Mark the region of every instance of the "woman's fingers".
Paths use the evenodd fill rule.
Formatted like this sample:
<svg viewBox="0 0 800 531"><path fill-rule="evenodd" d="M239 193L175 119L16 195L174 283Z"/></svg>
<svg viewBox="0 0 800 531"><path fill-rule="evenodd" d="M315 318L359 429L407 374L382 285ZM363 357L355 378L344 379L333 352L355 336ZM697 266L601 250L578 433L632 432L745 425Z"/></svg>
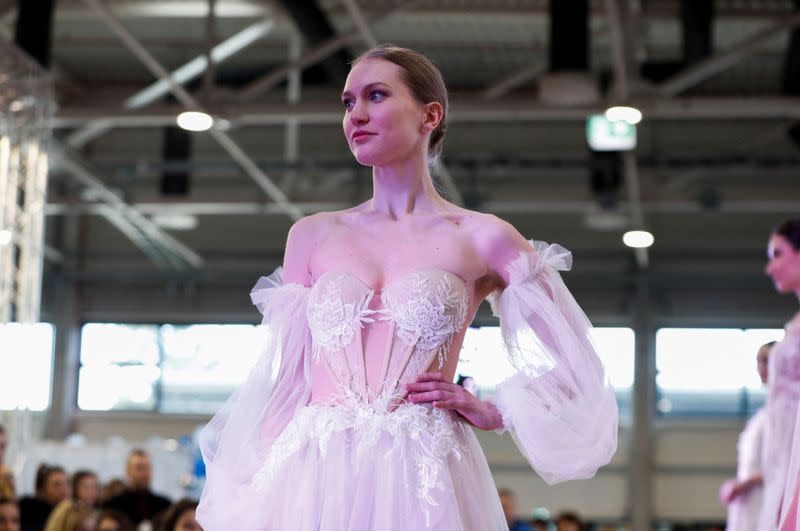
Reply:
<svg viewBox="0 0 800 531"><path fill-rule="evenodd" d="M436 381L444 381L442 373L437 371L438 372L428 372L417 375L416 380L417 382Z"/></svg>
<svg viewBox="0 0 800 531"><path fill-rule="evenodd" d="M451 398L452 394L446 391L440 390L435 390L431 391L425 392L410 393L408 397L411 401L416 403L419 402L433 402L443 400L447 400Z"/></svg>
<svg viewBox="0 0 800 531"><path fill-rule="evenodd" d="M413 383L406 384L405 389L409 392L422 392L435 390L439 389L446 390L453 392L457 390L460 386L452 383L441 381L429 381L425 382Z"/></svg>

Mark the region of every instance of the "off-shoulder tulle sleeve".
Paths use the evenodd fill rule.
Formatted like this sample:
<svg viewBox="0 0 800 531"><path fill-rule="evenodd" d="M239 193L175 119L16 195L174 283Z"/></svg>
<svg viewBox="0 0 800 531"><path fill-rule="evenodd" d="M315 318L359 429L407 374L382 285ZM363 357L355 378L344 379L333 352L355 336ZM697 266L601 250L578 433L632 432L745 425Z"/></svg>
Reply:
<svg viewBox="0 0 800 531"><path fill-rule="evenodd" d="M531 242L533 249L522 253L506 267L510 277L506 288L493 294L490 299L494 313L499 317L504 345L511 363L517 370L516 374L499 385L493 401L503 416L504 428L511 432L520 450L543 479L550 484L567 480L592 477L599 467L609 462L617 447L618 411L615 396L589 335L591 324L563 282L558 271L570 269L572 260L570 252L558 245L548 245L543 242Z"/></svg>
<svg viewBox="0 0 800 531"><path fill-rule="evenodd" d="M206 530L213 531L230 529L231 522L239 522L253 511L244 505L249 499L252 505L252 477L263 463L272 443L282 431L298 409L309 402L310 394L309 364L311 339L306 317L308 289L300 284L283 283L281 267L268 277L262 277L251 292L252 301L263 315L262 324L266 325L267 339L263 352L245 381L200 433L200 447L206 466L206 482L197 511L198 519ZM236 356L236 345L231 345L230 356Z"/></svg>

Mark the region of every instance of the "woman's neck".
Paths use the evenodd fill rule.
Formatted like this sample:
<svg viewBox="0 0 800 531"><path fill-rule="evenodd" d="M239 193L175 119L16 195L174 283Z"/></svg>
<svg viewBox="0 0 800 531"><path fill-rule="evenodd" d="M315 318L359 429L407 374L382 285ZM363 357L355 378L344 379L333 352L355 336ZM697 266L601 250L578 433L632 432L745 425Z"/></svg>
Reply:
<svg viewBox="0 0 800 531"><path fill-rule="evenodd" d="M425 213L433 211L445 201L434 188L427 161L423 160L412 159L388 166L373 167L373 195L370 205L372 211L385 214L395 219L404 215L415 213Z"/></svg>

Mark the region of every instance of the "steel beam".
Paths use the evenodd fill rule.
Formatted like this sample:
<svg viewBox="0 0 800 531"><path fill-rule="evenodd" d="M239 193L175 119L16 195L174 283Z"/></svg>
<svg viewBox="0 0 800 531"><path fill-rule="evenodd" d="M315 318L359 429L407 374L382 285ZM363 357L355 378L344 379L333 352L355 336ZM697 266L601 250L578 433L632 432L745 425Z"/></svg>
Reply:
<svg viewBox="0 0 800 531"><path fill-rule="evenodd" d="M171 77L167 70L159 63L107 8L100 0L84 0L100 17L119 38L128 49L159 79L167 81L171 91L179 101L187 108L193 110L203 110L199 102ZM288 199L283 192L255 163L227 133L216 128L212 128L208 132L272 200L281 206L285 213L295 221L303 215Z"/></svg>
<svg viewBox="0 0 800 531"><path fill-rule="evenodd" d="M660 84L656 89L656 93L662 96L674 96L724 71L750 55L780 33L794 28L800 25L800 14L796 13L781 18L751 36L744 39L737 44L726 50L715 54L707 59L699 62Z"/></svg>
<svg viewBox="0 0 800 531"><path fill-rule="evenodd" d="M274 27L274 21L262 21L248 27L213 47L210 54L213 64L219 64L268 34ZM135 93L124 101L123 108L128 110L142 108L164 96L170 91L170 83L166 78L162 78L145 88ZM115 125L112 120L99 119L82 126L67 137L67 143L74 148L82 147L92 140L98 137ZM182 85L202 74L209 67L209 58L207 53L194 58L167 75L174 82Z"/></svg>

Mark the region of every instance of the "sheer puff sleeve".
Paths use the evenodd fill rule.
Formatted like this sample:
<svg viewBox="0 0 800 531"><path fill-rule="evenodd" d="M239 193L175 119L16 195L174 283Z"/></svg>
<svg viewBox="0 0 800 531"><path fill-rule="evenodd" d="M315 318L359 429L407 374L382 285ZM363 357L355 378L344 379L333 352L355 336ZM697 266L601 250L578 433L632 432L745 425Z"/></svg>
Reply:
<svg viewBox="0 0 800 531"><path fill-rule="evenodd" d="M617 448L618 412L615 396L589 335L591 324L563 282L558 271L571 269L571 253L559 245L531 241L532 250L523 252L507 266L509 281L505 289L489 296L493 311L500 321L504 345L511 363L517 371L515 375L498 385L493 401L503 417L504 428L511 432L517 445L535 470L548 484L592 477L599 467L608 463Z"/></svg>
<svg viewBox="0 0 800 531"><path fill-rule="evenodd" d="M251 484L253 476L263 463L272 443L283 430L299 408L308 404L310 396L309 358L311 339L306 316L308 289L302 285L282 282L282 269L278 268L272 275L260 279L251 293L252 300L263 316L262 324L266 326L267 340L262 354L244 382L200 433L200 447L206 466L206 481L197 512L199 520L207 531L229 529L231 522L236 522L251 512L243 503L252 499ZM236 355L234 344L229 355Z"/></svg>

